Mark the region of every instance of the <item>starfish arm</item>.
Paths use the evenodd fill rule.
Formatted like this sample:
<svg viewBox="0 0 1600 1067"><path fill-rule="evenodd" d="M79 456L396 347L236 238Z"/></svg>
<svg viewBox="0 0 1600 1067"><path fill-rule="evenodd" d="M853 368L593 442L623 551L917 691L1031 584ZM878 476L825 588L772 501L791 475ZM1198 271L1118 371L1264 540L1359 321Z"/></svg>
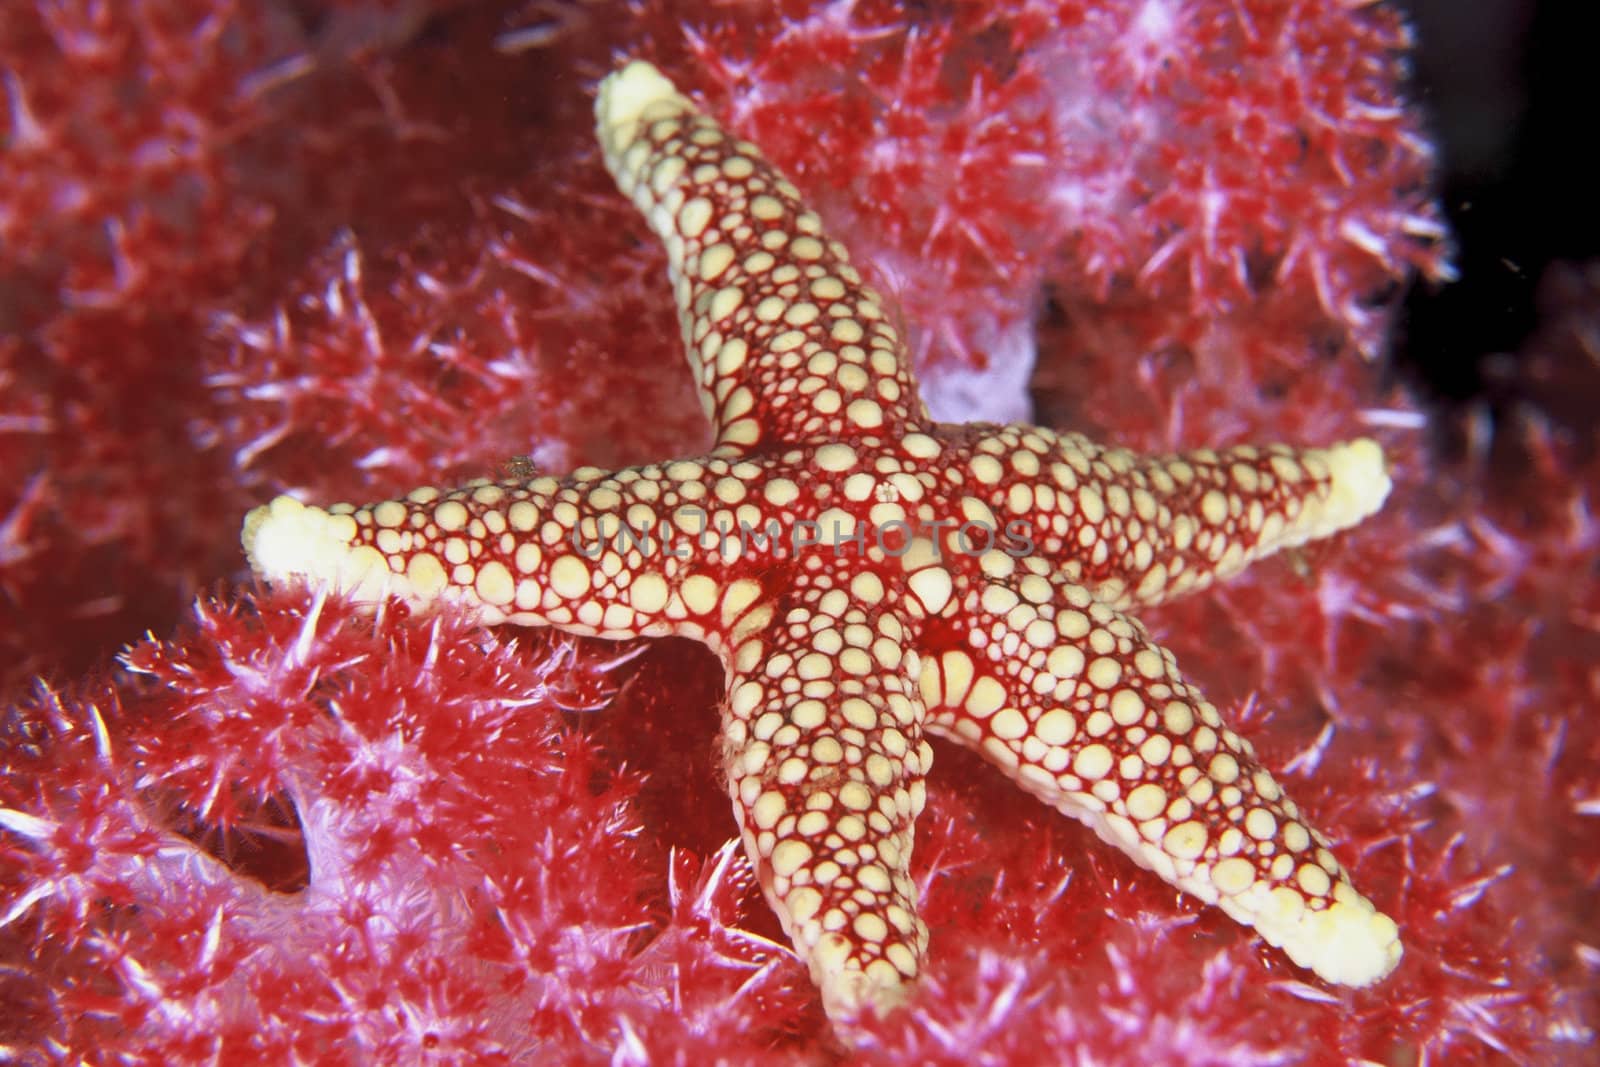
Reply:
<svg viewBox="0 0 1600 1067"><path fill-rule="evenodd" d="M248 561L260 578L276 583L299 579L330 586L358 603L373 604L391 595L420 610L447 602L470 610L485 624L552 625L569 632L616 638L677 634L702 639L719 652L731 653L772 618L758 579L733 575L719 553L707 549L697 537L721 516L703 501L717 501L716 488L733 475L725 460L630 468L613 474L585 468L562 479L542 478L526 482L475 482L456 489L419 488L403 498L365 505L336 504L324 510L283 495L248 514L241 537Z"/></svg>
<svg viewBox="0 0 1600 1067"><path fill-rule="evenodd" d="M941 647L925 649L920 687L928 713L927 730L973 748L1036 796L1092 828L1097 835L1176 887L1220 908L1329 982L1360 987L1392 972L1402 953L1396 925L1356 891L1321 835L1255 757L1251 744L1226 727L1211 704L1181 677L1171 653L1153 644L1137 621L1095 599L1087 589L1053 574L1047 562L1034 557L1009 573L1004 559L989 558L989 581L968 596L975 602Z"/></svg>
<svg viewBox="0 0 1600 1067"><path fill-rule="evenodd" d="M1349 528L1379 510L1392 487L1380 446L1364 438L1321 449L1246 446L1148 458L1125 449L1100 446L1077 434L1058 435L1029 426L1006 427L980 442L969 461L976 484L990 486L987 497L997 513L1024 517L1040 553L1059 562L1062 572L1093 590L1096 600L1122 608L1161 602L1230 577L1260 558Z"/></svg>
<svg viewBox="0 0 1600 1067"><path fill-rule="evenodd" d="M798 192L749 142L738 140L701 111L648 63L636 60L602 81L596 104L597 130L606 164L624 195L629 195L665 245L689 362L720 453L736 454L779 443L899 433L927 424L927 417L906 362L905 349L877 294L863 283L842 245L824 235L818 215L802 203Z"/></svg>
<svg viewBox="0 0 1600 1067"><path fill-rule="evenodd" d="M734 669L723 724L728 784L745 845L767 898L819 988L829 1017L845 1022L867 1009L884 1010L899 1002L918 971L927 943L927 928L918 917L916 890L909 874L914 820L925 802L924 779L933 755L922 735L922 708L915 691L916 656L900 651L906 628L895 613L851 602L842 589L798 596L761 638L764 656L745 670Z"/></svg>

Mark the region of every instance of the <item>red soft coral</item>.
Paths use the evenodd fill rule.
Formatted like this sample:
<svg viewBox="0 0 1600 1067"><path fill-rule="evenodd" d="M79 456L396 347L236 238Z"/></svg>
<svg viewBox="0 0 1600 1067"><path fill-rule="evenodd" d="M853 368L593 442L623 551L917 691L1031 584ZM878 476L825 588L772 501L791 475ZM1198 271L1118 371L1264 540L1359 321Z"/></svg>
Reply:
<svg viewBox="0 0 1600 1067"><path fill-rule="evenodd" d="M784 996L782 952L734 926L751 878L728 853L687 892L696 865L674 862L671 915L653 915L663 857L637 845L636 775L615 772L563 718L576 686L617 670L612 647L539 634L530 646L498 640L443 616L424 624L385 612L374 623L318 596L296 592L249 603L201 603L197 628L172 642L144 641L125 654L126 668L146 681L67 699L49 690L12 710L7 725L9 765L0 812L6 830L8 923L21 927L36 950L27 971L58 976L11 1023L12 1037L165 1062L510 1062L617 1041L628 1025L654 1031L663 1007L739 995L755 1004ZM585 693L585 703L608 703L612 687Z"/></svg>
<svg viewBox="0 0 1600 1067"><path fill-rule="evenodd" d="M83 678L14 700L0 752L1 1040L20 1058L114 1062L486 1062L838 1057L810 988L737 855L711 743L721 669L680 641L627 650L382 614L374 621L300 593L207 597L176 639L137 643L102 681L115 649L146 627L168 633L200 584L240 571L236 528L246 506L287 485L321 498L367 496L496 470L522 454L549 468L692 452L704 436L678 347L661 255L605 178L590 140L588 87L621 53L653 55L789 170L878 283L901 298L925 379L950 415L1021 410L1035 353L1041 418L1143 448L1382 433L1398 465L1395 497L1373 526L1148 620L1331 830L1378 901L1400 917L1409 953L1393 980L1365 994L1332 994L1215 913L1184 901L960 752L940 749L915 868L935 938L928 976L910 1010L861 1034L865 1059L1226 1063L1560 1058L1596 1026L1592 856L1600 747L1596 718L1593 458L1535 418L1474 468L1441 469L1416 438L1422 419L1352 355L1382 350L1392 289L1411 270L1447 274L1427 185L1431 153L1400 93L1407 35L1380 4L1187 2L729 5L544 3L372 2L243 6L212 0L11 5L0 16L11 137L0 150L0 599L0 687L21 694L36 670ZM1572 283L1540 351L1583 352L1596 300Z"/></svg>

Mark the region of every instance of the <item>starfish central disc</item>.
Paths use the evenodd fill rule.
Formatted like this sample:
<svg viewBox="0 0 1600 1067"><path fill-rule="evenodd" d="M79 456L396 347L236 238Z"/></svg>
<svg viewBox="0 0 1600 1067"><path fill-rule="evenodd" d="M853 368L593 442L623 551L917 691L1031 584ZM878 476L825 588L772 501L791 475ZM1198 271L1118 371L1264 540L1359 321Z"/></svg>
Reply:
<svg viewBox="0 0 1600 1067"><path fill-rule="evenodd" d="M677 634L703 639L725 663L729 692L720 727L733 811L762 886L836 1020L891 1006L906 994L928 947L909 864L932 754L926 733L971 747L1033 795L1079 820L1161 878L1223 910L1329 982L1361 986L1386 976L1402 955L1396 926L1355 890L1321 834L1127 610L1206 586L1277 550L1341 531L1378 510L1391 487L1379 447L1366 439L1305 451L1275 444L1152 458L1033 426L931 423L889 314L793 187L751 145L729 134L647 63L633 62L600 84L596 127L608 168L664 243L691 370L716 437L709 455L628 469L414 491L400 500L316 508L282 496L247 516L242 540L251 566L266 581L321 581L364 603L397 596L418 607L456 603L483 620L612 637Z"/></svg>

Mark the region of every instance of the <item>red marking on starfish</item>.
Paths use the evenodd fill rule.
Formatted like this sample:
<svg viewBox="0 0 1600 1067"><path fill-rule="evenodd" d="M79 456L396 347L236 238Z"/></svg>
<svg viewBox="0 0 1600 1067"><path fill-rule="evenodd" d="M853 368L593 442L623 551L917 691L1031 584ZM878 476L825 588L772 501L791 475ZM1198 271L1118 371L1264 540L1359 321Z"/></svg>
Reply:
<svg viewBox="0 0 1600 1067"><path fill-rule="evenodd" d="M725 662L729 688L721 730L733 808L762 887L837 1020L897 1002L918 972L928 943L908 865L935 733L976 749L1029 792L1082 822L1159 876L1225 911L1329 981L1361 986L1387 975L1401 955L1395 924L1356 892L1320 834L1126 609L1199 588L1275 551L1350 527L1380 507L1390 487L1379 448L1367 439L1317 450L1241 447L1153 459L1031 426L937 425L928 418L890 316L791 185L750 145L722 130L648 64L634 62L601 84L596 120L608 167L665 243L691 367L717 440L708 456L658 465L413 492L401 500L318 509L283 496L247 517L243 541L253 569L272 582L302 577L334 584L359 601L398 595L414 604L457 603L488 623L543 625L614 638L677 634L703 639Z"/></svg>

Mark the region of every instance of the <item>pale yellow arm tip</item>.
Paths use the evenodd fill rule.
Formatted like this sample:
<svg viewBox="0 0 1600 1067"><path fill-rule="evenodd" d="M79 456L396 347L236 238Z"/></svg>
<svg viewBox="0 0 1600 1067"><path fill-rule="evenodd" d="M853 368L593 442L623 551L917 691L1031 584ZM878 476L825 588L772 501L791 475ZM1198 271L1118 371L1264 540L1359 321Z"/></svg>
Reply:
<svg viewBox="0 0 1600 1067"><path fill-rule="evenodd" d="M855 1020L868 1013L885 1015L909 1001L912 987L887 961L877 960L865 970L850 960L852 949L847 939L837 932L829 932L822 935L808 955L808 969L822 996L825 1012L833 1020Z"/></svg>
<svg viewBox="0 0 1600 1067"><path fill-rule="evenodd" d="M1300 513L1275 538L1265 539L1258 549L1257 556L1324 538L1355 526L1381 509L1393 486L1383 451L1375 440L1361 438L1303 454L1303 463L1316 474L1326 474L1329 483L1325 493L1309 498Z"/></svg>
<svg viewBox="0 0 1600 1067"><path fill-rule="evenodd" d="M1323 507L1324 520L1332 531L1355 525L1379 510L1393 487L1381 446L1371 438L1361 438L1334 447L1327 452L1326 457L1332 480L1332 490Z"/></svg>
<svg viewBox="0 0 1600 1067"><path fill-rule="evenodd" d="M1357 988L1369 986L1387 977L1397 966L1403 954L1396 924L1362 898L1351 901L1338 901L1323 911L1308 914L1297 937L1286 941L1282 947L1290 957L1330 983Z"/></svg>
<svg viewBox="0 0 1600 1067"><path fill-rule="evenodd" d="M270 581L286 579L299 561L295 554L302 546L318 541L315 531L321 528L326 513L317 508L308 508L299 501L286 495L280 495L267 504L252 509L246 516L241 534L241 542L251 569L259 576Z"/></svg>
<svg viewBox="0 0 1600 1067"><path fill-rule="evenodd" d="M1255 884L1249 892L1217 901L1233 918L1254 927L1266 942L1283 950L1291 960L1331 983L1356 988L1366 987L1390 975L1404 954L1397 925L1341 878L1326 906L1313 910L1296 888L1282 885L1269 889L1264 882Z"/></svg>
<svg viewBox="0 0 1600 1067"><path fill-rule="evenodd" d="M308 506L283 494L267 504L253 509L246 517L240 538L252 572L275 586L296 579L331 585L337 590L352 594L359 602L379 600L391 576L385 558L370 546L353 546L358 525L349 515L331 513L319 507Z"/></svg>
<svg viewBox="0 0 1600 1067"><path fill-rule="evenodd" d="M606 77L600 84L595 109L598 136L606 151L613 155L622 153L637 139L642 122L656 105L665 104L669 106L657 110L674 111L690 108L690 104L655 66L645 61L635 60Z"/></svg>

